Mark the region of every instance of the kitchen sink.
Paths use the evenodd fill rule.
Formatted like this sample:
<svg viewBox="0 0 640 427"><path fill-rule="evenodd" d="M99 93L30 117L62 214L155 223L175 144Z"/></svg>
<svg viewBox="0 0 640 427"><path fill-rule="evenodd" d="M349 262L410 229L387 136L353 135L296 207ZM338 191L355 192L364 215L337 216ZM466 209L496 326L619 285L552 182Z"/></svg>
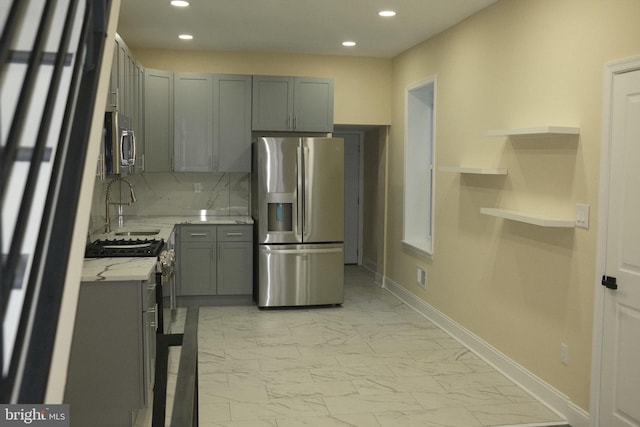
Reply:
<svg viewBox="0 0 640 427"><path fill-rule="evenodd" d="M152 236L156 235L160 233L160 229L135 229L133 230L123 230L114 232L114 235L119 236Z"/></svg>

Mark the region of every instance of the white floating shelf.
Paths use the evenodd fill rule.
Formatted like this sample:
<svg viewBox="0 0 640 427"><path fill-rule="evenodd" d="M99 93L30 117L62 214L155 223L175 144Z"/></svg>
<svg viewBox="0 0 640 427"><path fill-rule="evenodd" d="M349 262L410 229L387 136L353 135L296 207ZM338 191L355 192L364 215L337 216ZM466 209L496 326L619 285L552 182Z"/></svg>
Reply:
<svg viewBox="0 0 640 427"><path fill-rule="evenodd" d="M442 166L438 169L443 172L449 172L465 174L493 175L507 175L507 169L495 168L464 167L452 166Z"/></svg>
<svg viewBox="0 0 640 427"><path fill-rule="evenodd" d="M579 127L544 126L543 126L538 127L522 128L500 129L490 130L485 132L485 135L490 137L511 136L538 135L579 135L580 131Z"/></svg>
<svg viewBox="0 0 640 427"><path fill-rule="evenodd" d="M489 208L481 208L480 212L483 214L520 222L526 223L543 227L575 228L575 219L568 219L552 218L545 216L507 209Z"/></svg>

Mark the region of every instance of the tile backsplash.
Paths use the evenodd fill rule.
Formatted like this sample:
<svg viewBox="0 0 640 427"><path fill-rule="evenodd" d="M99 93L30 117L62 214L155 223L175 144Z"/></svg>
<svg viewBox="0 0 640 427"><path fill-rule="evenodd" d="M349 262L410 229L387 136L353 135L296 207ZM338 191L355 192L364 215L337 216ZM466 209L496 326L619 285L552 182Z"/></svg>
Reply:
<svg viewBox="0 0 640 427"><path fill-rule="evenodd" d="M129 206L123 206L123 216L192 216L196 215L219 216L249 216L250 177L249 173L145 173L123 177L132 184L137 201ZM113 179L108 178L103 181L96 180L93 197L90 228L94 231L102 228L105 222L105 197L106 187ZM130 197L128 185L124 182L114 182L111 186L111 201L129 203ZM117 218L118 206L112 205L108 208L113 222Z"/></svg>

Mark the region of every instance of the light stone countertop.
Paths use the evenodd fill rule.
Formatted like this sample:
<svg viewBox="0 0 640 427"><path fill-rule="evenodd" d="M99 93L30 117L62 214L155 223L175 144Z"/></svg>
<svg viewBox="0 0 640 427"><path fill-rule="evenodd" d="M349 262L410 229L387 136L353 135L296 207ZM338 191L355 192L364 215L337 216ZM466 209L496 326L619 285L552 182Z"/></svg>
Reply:
<svg viewBox="0 0 640 427"><path fill-rule="evenodd" d="M90 236L91 241L99 239L163 239L167 241L176 225L185 224L234 225L253 225L253 219L246 216L190 216L186 217L174 216L150 216L148 217L125 217L123 227L113 227L111 233L95 233ZM81 281L145 281L155 270L157 259L153 257L120 257L118 258L93 258L84 260ZM128 236L116 235L117 232L158 230L157 234L145 236Z"/></svg>
<svg viewBox="0 0 640 427"><path fill-rule="evenodd" d="M119 257L117 258L93 258L84 260L81 279L83 282L102 281L134 281L138 282L147 280L151 274L155 272L157 259L153 257Z"/></svg>

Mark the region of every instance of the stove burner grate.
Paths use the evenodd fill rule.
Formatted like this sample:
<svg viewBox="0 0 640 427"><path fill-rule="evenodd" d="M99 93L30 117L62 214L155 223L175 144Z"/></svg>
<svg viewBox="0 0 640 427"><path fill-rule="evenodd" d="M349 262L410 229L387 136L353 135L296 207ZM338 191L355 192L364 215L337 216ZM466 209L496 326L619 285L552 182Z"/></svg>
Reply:
<svg viewBox="0 0 640 427"><path fill-rule="evenodd" d="M104 240L97 240L87 245L85 249L85 258L123 257L158 257L164 247L164 239L106 239Z"/></svg>

